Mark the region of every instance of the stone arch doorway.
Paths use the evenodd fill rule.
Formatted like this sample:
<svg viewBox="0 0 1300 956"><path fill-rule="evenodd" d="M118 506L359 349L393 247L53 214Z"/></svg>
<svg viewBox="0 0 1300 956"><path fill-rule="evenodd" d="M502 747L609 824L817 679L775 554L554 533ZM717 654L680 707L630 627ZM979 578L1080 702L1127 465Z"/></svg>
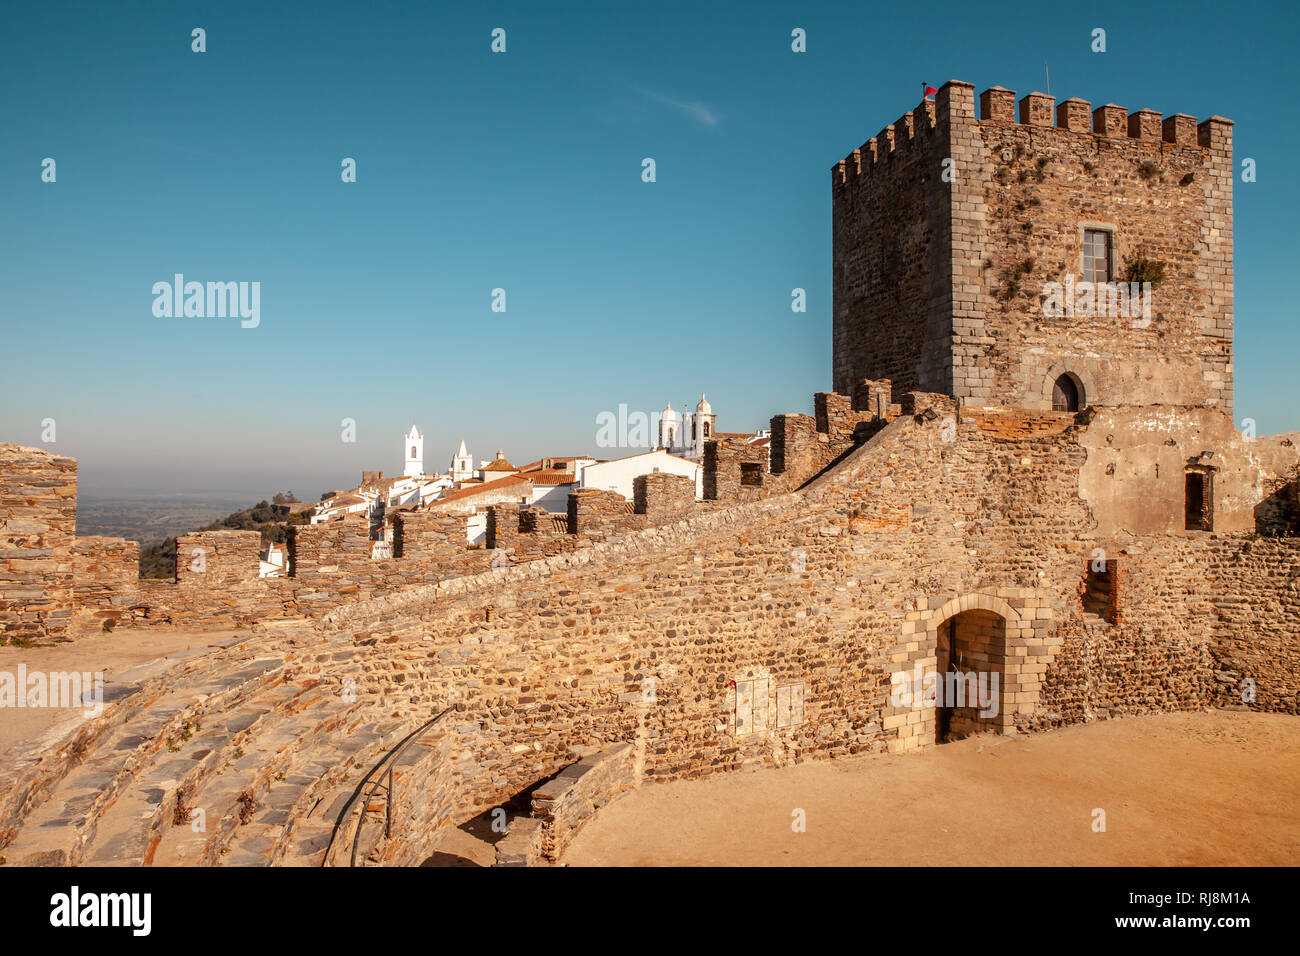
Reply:
<svg viewBox="0 0 1300 956"><path fill-rule="evenodd" d="M1098 393L1094 382L1084 369L1072 362L1058 362L1049 368L1042 379L1042 390L1037 396L1031 395L1025 396L1029 407L1046 410L1077 412L1097 403ZM1036 369L1034 374L1040 374Z"/></svg>
<svg viewBox="0 0 1300 956"><path fill-rule="evenodd" d="M889 691L881 711L883 729L894 734L886 743L890 752L901 753L928 747L954 733L967 718L978 721L979 729L1002 733L1013 732L1019 720L1034 716L1043 677L1064 639L1049 633L1052 619L1052 597L1035 589L1004 587L995 592L971 592L946 599L937 596L905 614L898 644L890 651ZM939 671L938 653L942 628L950 656L954 647L953 622L956 618L956 661L966 675L975 670L978 693L978 671L985 670L985 696L996 697L996 713L959 714L955 707L944 738L939 735L936 718ZM991 688L994 673L999 681L995 696Z"/></svg>
<svg viewBox="0 0 1300 956"><path fill-rule="evenodd" d="M1053 384L1052 407L1054 411L1078 412L1082 406L1082 389L1076 378L1068 373L1063 373L1056 378Z"/></svg>
<svg viewBox="0 0 1300 956"><path fill-rule="evenodd" d="M958 612L943 620L936 629L935 706L935 743L942 743L976 733L999 731L1003 726L998 717L1005 712L1007 645L1007 621L995 611L977 608Z"/></svg>

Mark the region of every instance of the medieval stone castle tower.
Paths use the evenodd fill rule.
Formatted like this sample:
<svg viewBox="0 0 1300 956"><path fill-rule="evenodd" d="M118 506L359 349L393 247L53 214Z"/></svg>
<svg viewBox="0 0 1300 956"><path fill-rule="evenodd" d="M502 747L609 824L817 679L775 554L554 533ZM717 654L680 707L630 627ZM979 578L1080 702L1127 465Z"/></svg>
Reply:
<svg viewBox="0 0 1300 956"><path fill-rule="evenodd" d="M949 395L974 404L1050 410L1057 381L1065 375L1077 396L1077 407L1136 405L1206 406L1232 413L1232 121L1216 116L1199 123L1191 116L1103 105L1030 93L1015 104L1015 93L997 86L980 93L977 119L972 85L953 81L837 164L832 173L834 252L834 384L845 395L860 379L890 379L897 394L914 389ZM1113 316L1045 318L1039 291L1045 282L1074 276L1084 282L1119 283L1142 259L1161 263L1165 272L1153 291L1154 314L1146 323Z"/></svg>
<svg viewBox="0 0 1300 956"><path fill-rule="evenodd" d="M567 517L509 503L489 507L486 549L466 549L466 517L414 509L393 516L393 556L375 557L359 516L291 529L288 577L257 578L257 532L202 532L179 538L175 582L137 581L135 543L76 536L76 460L34 448L0 445L0 638L62 641L115 626L240 628L227 646L139 676L129 692L55 746L18 756L0 781L0 846L12 862L406 864L425 860L445 831L546 781L495 851L499 861L554 861L581 822L619 793L648 782L881 751L904 753L972 732L1034 732L1118 715L1224 706L1300 714L1300 432L1255 437L1232 422L1232 123L1046 97L985 90L954 81L834 166L834 389L814 395L812 412L774 415L769 449L717 433L704 443L704 502L685 477L639 475L633 500L589 488L571 494ZM922 678L950 686L970 676L990 695L977 706L913 694ZM1150 283L1150 312L1095 307L1113 286ZM368 813L357 782L386 775L387 814ZM1070 315L1046 308L1054 287L1088 290ZM209 831L195 837L184 822L191 807L206 807Z"/></svg>

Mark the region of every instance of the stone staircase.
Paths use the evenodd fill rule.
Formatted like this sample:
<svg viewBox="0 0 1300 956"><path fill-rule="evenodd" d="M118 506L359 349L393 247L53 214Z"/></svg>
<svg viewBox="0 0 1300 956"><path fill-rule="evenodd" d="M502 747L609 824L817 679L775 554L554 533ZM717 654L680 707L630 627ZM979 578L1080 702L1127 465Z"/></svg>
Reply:
<svg viewBox="0 0 1300 956"><path fill-rule="evenodd" d="M381 713L374 700L351 704L316 679L327 661L355 650L350 633L325 638L308 629L275 628L189 660L160 660L116 677L121 697L55 742L46 739L6 760L0 791L0 855L10 864L99 865L319 865L335 821L362 776L412 729L410 720Z"/></svg>
<svg viewBox="0 0 1300 956"><path fill-rule="evenodd" d="M330 866L371 865L394 861L393 852L398 848L387 845L387 825L390 813L404 824L416 823L415 829L426 834L437 834L447 815L438 811L449 809L437 799L440 780L436 770L445 763L445 751L440 747L439 726L453 711L449 707L412 730L407 730L370 766L357 786L325 816L334 821L321 864ZM419 781L420 797L430 796L434 799L412 800L412 781ZM425 818L418 819L416 804L421 806ZM411 848L403 847L401 851L409 856ZM402 862L419 862L404 858Z"/></svg>

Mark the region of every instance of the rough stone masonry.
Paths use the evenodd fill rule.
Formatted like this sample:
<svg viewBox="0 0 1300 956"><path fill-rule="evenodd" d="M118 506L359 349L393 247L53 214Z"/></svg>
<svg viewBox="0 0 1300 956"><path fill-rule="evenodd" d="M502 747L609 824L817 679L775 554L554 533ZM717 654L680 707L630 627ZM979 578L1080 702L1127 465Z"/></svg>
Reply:
<svg viewBox="0 0 1300 956"><path fill-rule="evenodd" d="M835 390L814 397L812 413L774 417L771 456L732 440L706 446L704 503L665 477L639 480L635 502L578 494L565 520L503 504L489 522L500 563L456 544L464 528L442 516L404 515L395 558L370 560L357 527L321 528L295 543L298 575L275 583L248 578L235 556L256 542L212 540L214 578L177 577L187 600L239 605L259 621L245 640L149 678L55 747L17 755L0 777L0 842L13 862L310 863L344 860L356 819L363 860L418 864L436 847L439 832L532 790L531 815L505 854L511 861L551 860L587 815L629 786L878 751L909 752L970 732L1033 732L1117 715L1218 706L1300 712L1300 432L1254 438L1231 421L1230 122L1098 107L1068 99L1057 108L1039 93L1022 98L1016 123L1009 90L986 90L977 121L972 87L954 81L835 167ZM18 636L55 632L82 594L99 609L111 605L114 575L79 584L72 549L76 462L6 445L2 448L0 626ZM1165 266L1158 316L1148 328L1124 319L1046 320L1031 294L1035 283L1080 261L1083 233L1107 233L1116 264L1137 251ZM412 733L420 744L394 772L394 830L369 829L352 798L359 776L383 764ZM898 693L912 679L939 681L977 672L994 692L986 710ZM178 822L190 806L208 807L209 832L197 838ZM267 623L257 609L270 603L286 621ZM93 759L97 791L78 767Z"/></svg>

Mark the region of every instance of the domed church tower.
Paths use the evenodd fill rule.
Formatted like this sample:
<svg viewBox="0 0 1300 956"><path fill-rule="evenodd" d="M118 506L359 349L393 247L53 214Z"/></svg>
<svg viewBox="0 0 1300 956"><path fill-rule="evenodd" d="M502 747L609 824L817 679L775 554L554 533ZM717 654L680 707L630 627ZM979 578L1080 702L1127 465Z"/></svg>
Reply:
<svg viewBox="0 0 1300 956"><path fill-rule="evenodd" d="M658 447L670 451L684 442L682 434L682 419L673 409L670 401L662 411L659 424Z"/></svg>

